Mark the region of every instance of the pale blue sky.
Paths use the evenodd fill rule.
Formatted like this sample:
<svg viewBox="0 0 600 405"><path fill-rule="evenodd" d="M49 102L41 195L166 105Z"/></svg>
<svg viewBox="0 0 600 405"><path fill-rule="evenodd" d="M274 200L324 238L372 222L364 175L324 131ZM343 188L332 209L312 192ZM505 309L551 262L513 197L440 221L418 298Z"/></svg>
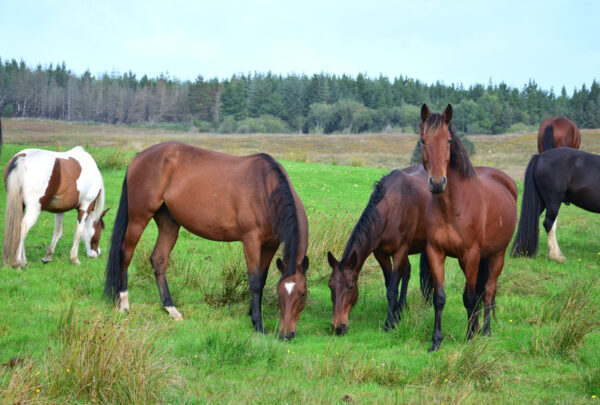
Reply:
<svg viewBox="0 0 600 405"><path fill-rule="evenodd" d="M438 80L448 84L499 83L503 81L520 89L531 78L548 91L552 85L557 93L564 84L570 94L574 87L600 79L600 1L588 1L406 1L364 0L326 1L322 0L286 1L265 0L255 1L84 1L72 0L38 1L0 1L0 58L23 60L31 66L65 61L68 67L78 75L89 69L93 74L132 71L140 77L144 74L154 77L167 71L171 77L193 80L196 76L227 78L233 74L253 72L296 73L367 74L372 77L382 74L392 78L401 75L432 83Z"/></svg>

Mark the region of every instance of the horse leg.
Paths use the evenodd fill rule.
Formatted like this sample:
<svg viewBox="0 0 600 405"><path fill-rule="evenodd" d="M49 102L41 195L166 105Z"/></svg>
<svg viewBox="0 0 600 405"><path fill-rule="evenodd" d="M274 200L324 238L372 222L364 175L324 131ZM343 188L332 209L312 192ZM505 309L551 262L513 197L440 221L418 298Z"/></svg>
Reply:
<svg viewBox="0 0 600 405"><path fill-rule="evenodd" d="M411 267L410 263L407 257L406 263L401 270L401 274L402 282L399 301L398 300L398 305L399 313L403 312L407 305L407 300L406 302L408 284L410 279L411 271Z"/></svg>
<svg viewBox="0 0 600 405"><path fill-rule="evenodd" d="M167 282L166 274L169 256L178 238L178 234L180 226L171 216L167 209L160 210L155 214L154 219L158 228L158 236L150 261L153 267L156 281L163 307L169 314L169 316L177 320L182 320L183 318L174 305Z"/></svg>
<svg viewBox="0 0 600 405"><path fill-rule="evenodd" d="M122 257L121 266L121 287L119 291L119 299L118 303L119 307L119 312L124 312L129 311L130 307L128 299L127 273L134 251L141 236L151 217L151 215L146 218L145 217L130 219L125 234L121 250Z"/></svg>
<svg viewBox="0 0 600 405"><path fill-rule="evenodd" d="M74 235L74 239L72 248L70 254L70 259L72 263L76 265L80 265L81 263L78 258L78 250L81 237L88 213L82 210L79 210L78 219Z"/></svg>
<svg viewBox="0 0 600 405"><path fill-rule="evenodd" d="M393 272L392 262L389 255L379 250L375 250L373 253L376 259L380 265L383 272L387 295L388 304L388 308L386 320L384 324L384 330L387 331L394 328L394 326L398 310L397 309L397 300L398 292L399 274Z"/></svg>
<svg viewBox="0 0 600 405"><path fill-rule="evenodd" d="M491 332L490 327L490 317L491 311L495 311L495 300L497 280L504 266L505 254L505 250L504 250L489 258L489 272L488 279L485 285L485 290L483 294L484 308L484 325L481 333L486 336L490 336Z"/></svg>
<svg viewBox="0 0 600 405"><path fill-rule="evenodd" d="M403 246L393 255L393 261L394 265L393 272L397 274L396 285L396 294L397 292L397 287L400 279L402 279L402 284L399 298L397 302L397 309L395 315L396 320L399 321L402 313L406 305L406 299L408 284L410 277L410 269L411 271L410 263L408 259L408 251L407 247Z"/></svg>
<svg viewBox="0 0 600 405"><path fill-rule="evenodd" d="M251 300L250 315L255 331L265 333L262 318L262 313L261 306L263 289L266 281L266 274L261 267L261 246L258 237L249 237L242 241L243 245L248 274L250 291L252 296Z"/></svg>
<svg viewBox="0 0 600 405"><path fill-rule="evenodd" d="M548 234L548 258L557 262L562 263L567 260L562 254L557 241L556 232L557 225L558 207L554 204L546 209L546 214L545 219L543 224L545 229Z"/></svg>
<svg viewBox="0 0 600 405"><path fill-rule="evenodd" d="M432 246L428 244L426 249L431 271L433 282L433 304L435 312L434 329L432 340L433 342L432 347L428 350L431 352L438 350L443 339L441 328L442 313L445 305L446 296L444 289L444 262L446 256L444 252L436 249Z"/></svg>
<svg viewBox="0 0 600 405"><path fill-rule="evenodd" d="M472 249L459 259L459 263L465 274L466 280L463 296L463 302L466 309L468 318L467 339L471 339L479 328L479 310L480 304L477 293L477 281L480 258L479 252L476 249Z"/></svg>
<svg viewBox="0 0 600 405"><path fill-rule="evenodd" d="M53 234L53 238L48 248L45 257L41 260L45 263L51 262L54 251L58 241L62 235L62 230L64 215L64 213L55 213L55 225Z"/></svg>
<svg viewBox="0 0 600 405"><path fill-rule="evenodd" d="M18 246L15 255L15 261L13 267L22 268L27 266L27 262L25 250L25 240L30 229L37 221L41 212L41 207L28 205L21 224L21 234Z"/></svg>

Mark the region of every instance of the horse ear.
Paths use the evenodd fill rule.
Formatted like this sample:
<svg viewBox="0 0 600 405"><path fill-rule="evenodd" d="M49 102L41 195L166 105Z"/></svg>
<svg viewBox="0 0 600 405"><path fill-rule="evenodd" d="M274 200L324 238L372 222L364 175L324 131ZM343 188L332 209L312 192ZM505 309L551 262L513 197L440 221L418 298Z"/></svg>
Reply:
<svg viewBox="0 0 600 405"><path fill-rule="evenodd" d="M425 102L422 106L421 111L421 117L423 122L424 122L428 119L430 115L430 111Z"/></svg>
<svg viewBox="0 0 600 405"><path fill-rule="evenodd" d="M348 265L350 269L355 269L357 265L357 256L356 251L354 251L351 256Z"/></svg>
<svg viewBox="0 0 600 405"><path fill-rule="evenodd" d="M110 209L111 208L106 208L108 209L105 209L102 213L100 217L101 217L101 218L105 216L105 215Z"/></svg>
<svg viewBox="0 0 600 405"><path fill-rule="evenodd" d="M276 265L279 271L282 273L284 272L284 265L283 261L279 258L277 258L276 263Z"/></svg>
<svg viewBox="0 0 600 405"><path fill-rule="evenodd" d="M446 108L443 113L443 121L447 124L449 124L451 120L453 112L453 110L451 104L448 104Z"/></svg>
<svg viewBox="0 0 600 405"><path fill-rule="evenodd" d="M301 272L305 275L309 266L309 260L307 256L305 256L301 264Z"/></svg>
<svg viewBox="0 0 600 405"><path fill-rule="evenodd" d="M329 264L333 270L339 263L330 251L329 250L327 256Z"/></svg>

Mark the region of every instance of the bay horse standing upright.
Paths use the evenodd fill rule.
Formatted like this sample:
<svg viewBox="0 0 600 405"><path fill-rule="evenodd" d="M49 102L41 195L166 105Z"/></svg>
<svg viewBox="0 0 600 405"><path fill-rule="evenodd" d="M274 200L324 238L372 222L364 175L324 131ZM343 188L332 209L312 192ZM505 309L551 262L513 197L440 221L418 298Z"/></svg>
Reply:
<svg viewBox="0 0 600 405"><path fill-rule="evenodd" d="M71 263L79 265L78 250L80 239L83 238L88 257L97 257L100 253L99 243L101 232L104 227L103 217L107 210L103 211L105 194L102 176L93 158L80 145L66 152L58 152L35 149L22 150L13 156L4 170L4 176L7 193L7 202L3 254L4 264L20 268L27 265L25 250L25 240L28 233L37 220L42 210L55 213L55 225L52 240L42 261L47 262L51 261L57 243L61 236L64 213L77 208L78 215L73 244L70 254Z"/></svg>
<svg viewBox="0 0 600 405"><path fill-rule="evenodd" d="M180 226L198 236L215 241L242 241L252 296L250 312L255 331L264 332L261 307L262 295L269 266L280 244L284 242L283 261L278 258L276 263L281 275L277 288L281 313L280 324L280 337L290 339L295 336L300 313L305 306L307 289L306 274L309 262L306 256L308 244L308 223L304 207L283 167L266 153L240 157L194 147L178 142L167 142L152 146L139 153L131 162L124 179L119 207L112 235L110 252L106 270L105 296L118 300L119 311L127 311L129 307L127 272L136 246L150 219L154 219L158 228L158 236L150 261L154 269L156 281L163 307L173 319L183 319L175 307L167 284L166 273L169 256L177 240Z"/></svg>
<svg viewBox="0 0 600 405"><path fill-rule="evenodd" d="M545 209L546 213L543 225L547 233L548 247L548 259L558 262L565 262L566 258L562 254L558 244L556 235L557 219L561 203L572 204L591 212L600 213L600 156L595 154L568 148L555 148L532 156L525 173L524 182L524 191L518 229L511 252L512 256L535 256L538 250L539 228L539 217Z"/></svg>
<svg viewBox="0 0 600 405"><path fill-rule="evenodd" d="M406 304L406 297L411 268L408 256L412 254L421 253L421 291L426 298L430 295L431 285L426 254L425 210L430 196L427 180L427 174L421 166L413 166L400 170L394 170L379 180L375 185L367 206L363 211L348 240L340 262L328 251L328 261L332 269L329 284L333 306L332 328L339 336L348 330L348 319L350 311L358 300L358 288L357 283L363 264L372 252L383 272L387 291L388 309L385 325L386 330L393 328ZM402 278L401 298L398 298L398 287Z"/></svg>
<svg viewBox="0 0 600 405"><path fill-rule="evenodd" d="M575 149L579 149L581 141L581 136L580 131L576 124L566 117L551 117L544 120L540 125L538 132L538 152L541 153L552 148L565 147L570 147Z"/></svg>
<svg viewBox="0 0 600 405"><path fill-rule="evenodd" d="M422 161L429 178L428 182L431 193L426 212L427 254L433 279L433 301L435 312L435 320L431 351L437 350L443 338L441 330L442 313L445 303L444 278L444 263L447 256L456 257L466 277L463 299L468 318L467 339L471 338L479 329L478 316L482 298L484 305L484 323L482 331L484 335L490 335L490 313L495 303L496 283L504 264L505 252L513 234L517 220L517 188L515 182L506 174L496 168L473 167L465 149L451 127L452 108L449 104L442 114L431 113L424 103L421 110L420 140L422 144Z"/></svg>

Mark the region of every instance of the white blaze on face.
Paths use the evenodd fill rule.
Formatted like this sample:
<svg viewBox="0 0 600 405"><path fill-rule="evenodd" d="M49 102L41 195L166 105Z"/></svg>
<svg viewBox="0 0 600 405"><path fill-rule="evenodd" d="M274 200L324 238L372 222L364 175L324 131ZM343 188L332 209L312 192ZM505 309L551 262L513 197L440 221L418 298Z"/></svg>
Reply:
<svg viewBox="0 0 600 405"><path fill-rule="evenodd" d="M284 285L284 286L288 292L288 293L290 296L293 291L296 283L294 282L286 282Z"/></svg>

